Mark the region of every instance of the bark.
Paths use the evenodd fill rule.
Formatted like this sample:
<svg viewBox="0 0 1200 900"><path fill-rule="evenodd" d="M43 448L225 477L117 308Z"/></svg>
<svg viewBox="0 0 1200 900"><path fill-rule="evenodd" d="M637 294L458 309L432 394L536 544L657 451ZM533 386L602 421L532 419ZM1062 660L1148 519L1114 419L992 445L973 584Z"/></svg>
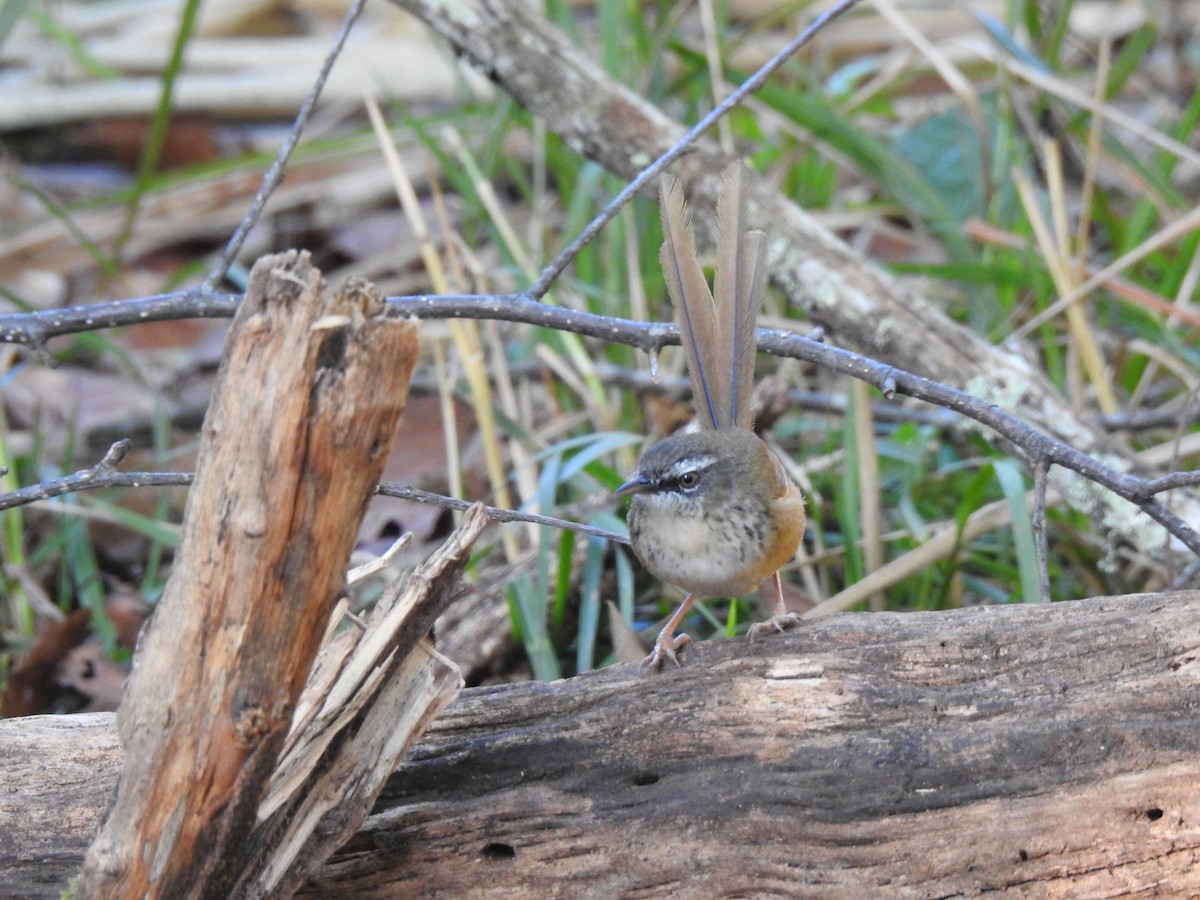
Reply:
<svg viewBox="0 0 1200 900"><path fill-rule="evenodd" d="M233 325L208 414L171 580L141 640L118 720L126 757L113 806L87 857L79 888L80 896L225 896L256 848L249 836L344 579L358 524L390 449L417 353L416 324L386 318L380 292L360 283L331 298L306 254L291 252L258 261Z"/></svg>
<svg viewBox="0 0 1200 900"><path fill-rule="evenodd" d="M425 640L437 616L462 593L461 577L475 540L490 521L478 504L467 512L461 524L441 548L387 590L375 605L364 629L347 628L323 646L297 707L288 739L248 837L245 863L232 881L231 897L289 897L332 852L345 843L362 823L399 758L454 697L463 684L459 670Z"/></svg>
<svg viewBox="0 0 1200 900"><path fill-rule="evenodd" d="M1073 407L1028 360L1037 356L1025 347L998 347L949 318L921 294L872 265L765 181L748 179L748 225L766 231L771 280L791 302L841 341L868 355L983 398L1080 451L1125 471L1137 469L1131 453ZM476 0L392 0L418 17L562 138L569 147L623 178L631 179L686 133L683 126L610 76L529 4ZM1163 559L1174 548L1163 529L1132 504L1069 470L1053 467L1050 480L1068 502L1154 559ZM670 169L686 183L699 234L711 228L720 175L731 161L712 140L701 140ZM1200 522L1200 494L1191 489L1174 492L1170 502L1177 515L1193 525ZM1037 446L1024 448L1036 456Z"/></svg>
<svg viewBox="0 0 1200 900"><path fill-rule="evenodd" d="M683 667L655 675L626 665L551 684L531 683L464 691L400 764L363 827L303 888L309 897L488 896L722 896L941 897L996 891L1018 896L1187 897L1200 894L1200 724L1200 591L934 613L841 614L753 644L743 638L688 647ZM78 864L118 765L110 715L0 722L0 745L16 749L0 758L0 820L30 824L0 831L0 885L5 896L52 897Z"/></svg>

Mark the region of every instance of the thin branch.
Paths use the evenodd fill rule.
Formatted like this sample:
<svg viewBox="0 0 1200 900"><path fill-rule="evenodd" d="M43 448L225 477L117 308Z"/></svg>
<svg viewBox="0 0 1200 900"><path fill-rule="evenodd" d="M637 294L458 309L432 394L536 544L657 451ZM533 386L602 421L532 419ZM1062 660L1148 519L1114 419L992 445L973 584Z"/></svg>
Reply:
<svg viewBox="0 0 1200 900"><path fill-rule="evenodd" d="M482 507L488 518L497 523L519 522L545 525L601 538L621 544L630 544L629 537L596 526L545 516L488 506ZM408 485L386 482L380 482L375 491L379 495L414 501L452 510L464 511L471 508L475 503L422 490Z"/></svg>
<svg viewBox="0 0 1200 900"><path fill-rule="evenodd" d="M132 488L149 487L186 486L192 483L193 477L191 473L98 471L94 469L88 469L62 478L50 480L31 486L0 495L0 511L80 491L111 487L128 487Z"/></svg>
<svg viewBox="0 0 1200 900"><path fill-rule="evenodd" d="M116 468L128 453L131 443L126 439L113 444L103 458L92 467L64 477L48 481L0 495L0 511L75 492L106 487L149 487L184 485L192 484L192 475L188 473L161 473L149 472L127 473L119 472Z"/></svg>
<svg viewBox="0 0 1200 900"><path fill-rule="evenodd" d="M117 487L155 487L192 485L193 473L179 472L119 472L116 467L128 453L131 441L123 440L113 444L102 460L89 468L70 475L0 495L0 511L79 491ZM621 544L629 544L628 537L596 526L530 513L485 506L483 510L489 519L497 523L522 522L548 526L602 538ZM400 483L382 482L376 486L376 494L415 501L444 508L463 511L470 509L475 503L422 490Z"/></svg>
<svg viewBox="0 0 1200 900"><path fill-rule="evenodd" d="M1161 428L1184 428L1200 423L1200 405L1190 404L1183 411L1160 409L1140 410L1097 416L1096 421L1100 426L1109 431L1140 431Z"/></svg>
<svg viewBox="0 0 1200 900"><path fill-rule="evenodd" d="M1190 563L1180 574L1172 584L1171 590L1184 590L1193 587L1200 578L1200 557Z"/></svg>
<svg viewBox="0 0 1200 900"><path fill-rule="evenodd" d="M240 221L202 285L202 290L211 291L224 277L243 245L249 233L257 223L270 196L283 179L285 168L298 142L335 63L339 57L353 25L366 4L366 0L356 0L344 16L314 84L301 106L291 128L274 161L266 173L250 208Z"/></svg>
<svg viewBox="0 0 1200 900"><path fill-rule="evenodd" d="M673 162L689 150L699 137L752 93L760 89L777 69L827 25L854 6L858 0L843 0L820 15L803 31L697 123L656 159L642 170L546 267L528 293L532 298L541 299L548 292L552 284L580 252L639 191Z"/></svg>
<svg viewBox="0 0 1200 900"><path fill-rule="evenodd" d="M528 293L496 295L421 295L387 298L392 315L432 319L468 318L502 320L563 330L608 341L634 346L648 352L679 341L673 324L634 322L540 303ZM0 343L15 343L39 350L53 337L105 328L189 318L231 318L241 300L241 296L200 288L139 298L97 303L44 311L0 315Z"/></svg>
<svg viewBox="0 0 1200 900"><path fill-rule="evenodd" d="M1190 487L1200 485L1200 471L1193 471L1187 472L1181 471L1143 482L1143 497L1150 497L1168 491L1184 487Z"/></svg>
<svg viewBox="0 0 1200 900"><path fill-rule="evenodd" d="M196 318L231 318L241 300L241 295L221 293L201 288L140 298L87 304L37 312L0 315L0 343L17 343L35 350L42 350L49 339L63 335L143 323Z"/></svg>
<svg viewBox="0 0 1200 900"><path fill-rule="evenodd" d="M758 329L758 349L773 355L809 362L874 385L889 397L898 392L956 412L986 426L1024 451L1032 466L1042 461L1070 469L1134 503L1199 556L1200 534L1162 503L1152 499L1154 483L1114 469L1035 428L997 406L962 391L849 351L782 329ZM680 342L675 324L638 322L542 304L525 293L504 295L417 296L388 298L390 314L428 319L463 318L496 319L568 331L602 340L629 345L650 353ZM236 296L195 291L53 311L0 316L0 339L35 345L48 336L109 326L177 317L170 312L172 302L203 309L215 317L236 307ZM1172 480L1159 490L1180 486Z"/></svg>

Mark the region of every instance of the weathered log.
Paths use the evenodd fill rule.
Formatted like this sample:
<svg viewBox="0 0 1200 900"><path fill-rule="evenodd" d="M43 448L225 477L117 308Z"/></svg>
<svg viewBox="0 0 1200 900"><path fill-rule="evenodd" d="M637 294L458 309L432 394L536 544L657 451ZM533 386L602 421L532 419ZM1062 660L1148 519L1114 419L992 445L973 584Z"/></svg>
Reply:
<svg viewBox="0 0 1200 900"><path fill-rule="evenodd" d="M464 691L400 765L364 826L304 887L305 896L760 896L764 895L930 897L1004 891L1023 896L1195 896L1200 890L1195 865L1200 849L1200 591L934 613L840 615L752 644L743 638L688 647L683 667L655 675L625 665L552 684L531 683ZM0 722L0 773L0 821L30 824L0 831L0 883L4 896L53 897L79 862L116 767L110 716Z"/></svg>
<svg viewBox="0 0 1200 900"><path fill-rule="evenodd" d="M13 900L29 898L59 898L82 867L83 858L115 789L123 758L113 712L59 716L36 716L0 719L0 897Z"/></svg>

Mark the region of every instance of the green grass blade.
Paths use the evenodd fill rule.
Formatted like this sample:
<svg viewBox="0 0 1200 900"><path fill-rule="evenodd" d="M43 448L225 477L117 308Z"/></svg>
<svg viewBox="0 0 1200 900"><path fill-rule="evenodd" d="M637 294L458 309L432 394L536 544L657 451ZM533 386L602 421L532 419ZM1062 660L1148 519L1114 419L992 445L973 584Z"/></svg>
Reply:
<svg viewBox="0 0 1200 900"><path fill-rule="evenodd" d="M23 180L20 184L21 190L35 198L50 215L61 222L64 227L89 255L104 275L110 278L117 278L119 273L114 254L110 256L79 228L68 210L60 205L41 189L29 182Z"/></svg>
<svg viewBox="0 0 1200 900"><path fill-rule="evenodd" d="M844 418L843 441L845 452L840 489L836 498L837 517L842 534L842 544L845 554L846 567L845 584L853 584L860 580L864 573L863 553L860 543L861 535L859 525L861 513L861 499L858 475L859 469L858 459L860 451L858 444L852 411L855 396L853 391L848 391L848 404L850 408Z"/></svg>
<svg viewBox="0 0 1200 900"><path fill-rule="evenodd" d="M571 588L571 565L576 536L575 532L563 531L559 534L555 572L555 583L553 600L551 606L551 621L555 629L560 629L566 618L567 604Z"/></svg>
<svg viewBox="0 0 1200 900"><path fill-rule="evenodd" d="M547 599L545 593L538 590L534 579L527 575L520 575L511 582L509 590L510 607L536 678L545 681L552 681L562 677L557 657L546 626L546 615Z"/></svg>
<svg viewBox="0 0 1200 900"><path fill-rule="evenodd" d="M1019 570L1022 599L1026 602L1037 602L1041 600L1040 589L1039 569L1031 515L1026 499L1026 488L1021 468L1014 459L998 459L991 463L1004 496L1012 510L1012 531Z"/></svg>
<svg viewBox="0 0 1200 900"><path fill-rule="evenodd" d="M59 42L66 50L69 57L75 62L90 76L97 79L112 79L119 78L121 73L99 61L91 54L75 34L52 18L44 9L34 9L29 13L46 35ZM10 7L17 7L16 16L19 16L26 3L7 3L0 11L0 45L16 20L8 21Z"/></svg>
<svg viewBox="0 0 1200 900"><path fill-rule="evenodd" d="M608 542L597 537L588 537L582 581L576 651L576 672L583 672L592 669L595 664L595 649L602 603L600 591Z"/></svg>

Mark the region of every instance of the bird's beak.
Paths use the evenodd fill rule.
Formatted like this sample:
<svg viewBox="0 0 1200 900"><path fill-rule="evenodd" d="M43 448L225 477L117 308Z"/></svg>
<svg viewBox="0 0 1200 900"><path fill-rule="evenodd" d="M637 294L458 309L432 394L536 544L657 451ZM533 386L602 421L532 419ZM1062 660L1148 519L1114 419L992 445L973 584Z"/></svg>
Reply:
<svg viewBox="0 0 1200 900"><path fill-rule="evenodd" d="M616 489L615 496L620 497L643 493L649 491L651 486L649 480L639 473Z"/></svg>

